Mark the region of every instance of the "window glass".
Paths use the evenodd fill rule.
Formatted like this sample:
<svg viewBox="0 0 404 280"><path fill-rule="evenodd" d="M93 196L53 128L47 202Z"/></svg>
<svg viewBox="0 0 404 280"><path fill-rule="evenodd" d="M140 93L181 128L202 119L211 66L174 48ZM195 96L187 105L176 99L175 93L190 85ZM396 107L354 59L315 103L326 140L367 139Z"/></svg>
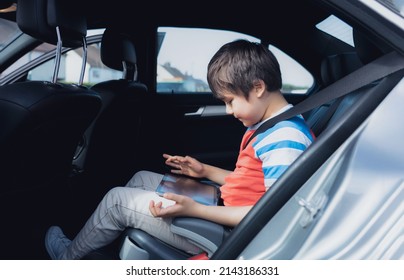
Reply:
<svg viewBox="0 0 404 280"><path fill-rule="evenodd" d="M381 3L397 14L404 18L404 0L376 0Z"/></svg>
<svg viewBox="0 0 404 280"><path fill-rule="evenodd" d="M44 43L26 54L5 70L2 74L3 77L12 72L25 71L20 67L31 64L28 68L32 67L27 74L27 80L39 80L52 81L55 64L55 45ZM84 75L83 84L89 86L107 80L114 79L118 79L122 77L122 71L117 71L109 68L102 63L100 56L100 42L103 29L97 30L89 30L88 34L96 36L98 40L92 40L90 35L88 41L92 41L95 43L89 43L87 47L87 53L86 66ZM67 50L61 57L60 66L58 76L58 82L67 83L78 83L80 78L80 74L82 66L82 56L83 52L82 48Z"/></svg>
<svg viewBox="0 0 404 280"><path fill-rule="evenodd" d="M0 35L1 33L0 40L0 51L4 49L7 45L15 39L22 34L22 33L15 22L0 18Z"/></svg>
<svg viewBox="0 0 404 280"><path fill-rule="evenodd" d="M21 57L2 72L0 77L3 78L10 74L22 67L38 59L38 60L45 54L50 52L54 53L56 46L47 43L43 43L37 47L33 50L27 53ZM49 71L52 73L53 69ZM44 69L46 68L41 68Z"/></svg>
<svg viewBox="0 0 404 280"><path fill-rule="evenodd" d="M84 75L83 84L89 86L104 81L112 79L118 79L122 77L122 72L111 69L106 66L101 62L100 55L100 44L98 41L97 43L89 44L87 48L87 54L86 67ZM73 49L66 52L62 55L60 65L58 76L58 82L67 83L79 83L82 60L82 56L83 52L81 48ZM51 59L30 70L27 79L30 80L46 80L51 81L53 76L53 72L55 61ZM39 52L38 48L33 51L31 55L39 56L38 52Z"/></svg>
<svg viewBox="0 0 404 280"><path fill-rule="evenodd" d="M379 14L384 18L388 20L401 30L404 30L404 0L360 0L364 4L370 8L375 12Z"/></svg>
<svg viewBox="0 0 404 280"><path fill-rule="evenodd" d="M317 28L326 33L352 46L354 46L353 35L353 28L335 16L333 15L332 15L327 18L316 25Z"/></svg>
<svg viewBox="0 0 404 280"><path fill-rule="evenodd" d="M206 78L208 62L217 50L226 43L238 39L246 39L255 42L259 42L260 40L248 35L230 31L207 29L181 28L169 27L160 27L158 30L158 45L157 70L157 92L162 93L185 93L210 92ZM282 76L284 84L282 91L290 93L305 93L312 85L314 81L312 75L298 63L280 50L270 45L270 49L278 59L281 67Z"/></svg>

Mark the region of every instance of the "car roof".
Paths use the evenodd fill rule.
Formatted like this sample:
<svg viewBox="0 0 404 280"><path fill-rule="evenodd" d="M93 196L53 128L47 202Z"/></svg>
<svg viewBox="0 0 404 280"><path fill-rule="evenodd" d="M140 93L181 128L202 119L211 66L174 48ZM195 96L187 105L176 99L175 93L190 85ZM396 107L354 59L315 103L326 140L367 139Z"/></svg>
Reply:
<svg viewBox="0 0 404 280"><path fill-rule="evenodd" d="M112 4L108 1L101 3L95 0L85 1L83 8L87 16L89 28L106 27L112 25L118 25L129 29L138 28L147 28L147 26L162 26L166 25L190 27L221 28L250 34L264 40L270 40L284 38L290 32L297 40L299 35L307 35L314 25L330 15L329 8L333 7L333 13L345 20L349 21L350 25L364 31L368 28L380 37L387 36L392 40L398 43L402 43L403 28L393 27L392 24L359 1L335 0L294 0L274 1L266 3L258 0L252 0L242 4L236 4L232 1L220 2L220 6L216 1L209 0L195 3L187 1L176 2L164 1L148 1L134 6L132 1L118 0ZM289 43L294 41L289 38ZM349 16L346 11L350 12Z"/></svg>
<svg viewBox="0 0 404 280"><path fill-rule="evenodd" d="M377 14L370 8L363 5L362 1L332 0L288 0L266 3L256 0L251 0L244 4L237 4L229 1L217 3L217 1L207 0L202 2L192 3L188 1L173 2L167 1L146 1L137 4L127 0L105 1L88 0L79 2L75 0L70 2L86 15L88 29L115 27L126 32L142 34L151 34L150 30L154 29L159 26L165 26L207 28L229 30L251 35L266 43L274 45L282 49L309 69L313 69L324 56L335 53L347 51L343 45L333 44L334 50L330 49L329 38L320 35L315 25L332 14L334 14L356 29L368 34L386 52L395 49L400 53L404 53L404 28L400 26L400 22L395 25L383 15ZM15 20L15 13L1 13L1 17ZM304 52L306 57L299 57ZM301 48L306 49L302 53Z"/></svg>

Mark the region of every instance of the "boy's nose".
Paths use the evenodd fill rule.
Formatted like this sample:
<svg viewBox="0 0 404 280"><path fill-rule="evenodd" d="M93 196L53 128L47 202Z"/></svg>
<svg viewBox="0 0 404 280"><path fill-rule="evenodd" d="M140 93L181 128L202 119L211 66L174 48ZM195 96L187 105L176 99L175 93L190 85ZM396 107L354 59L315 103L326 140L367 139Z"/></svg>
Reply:
<svg viewBox="0 0 404 280"><path fill-rule="evenodd" d="M233 111L229 105L226 105L226 114L232 115L233 113Z"/></svg>

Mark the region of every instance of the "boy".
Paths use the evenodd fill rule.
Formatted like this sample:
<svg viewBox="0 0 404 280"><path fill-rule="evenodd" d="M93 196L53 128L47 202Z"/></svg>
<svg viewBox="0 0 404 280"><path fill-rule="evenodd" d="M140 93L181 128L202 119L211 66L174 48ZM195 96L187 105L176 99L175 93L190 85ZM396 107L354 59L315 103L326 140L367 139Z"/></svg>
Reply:
<svg viewBox="0 0 404 280"><path fill-rule="evenodd" d="M166 164L173 168L172 172L199 178L207 178L221 185L220 190L223 203L217 206L208 206L200 204L185 196L167 193L161 198L154 191L164 175L146 171L141 171L135 174L125 187L115 187L106 194L90 218L73 241L69 240L58 226L51 227L46 234L45 241L46 248L52 259L80 259L92 251L109 244L118 237L125 228L130 227L138 228L173 246L193 254L200 253L200 249L183 238L170 232L171 218L177 216L189 216L202 218L233 227L237 225L265 192L288 167L312 142L313 138L310 130L301 116L297 116L286 121L282 121L266 131L258 135L244 147L252 133L266 120L292 107L285 99L280 90L282 82L279 64L273 54L263 45L242 40L238 40L223 45L209 62L207 76L209 85L214 95L225 103L227 112L238 119L248 128L242 140L235 170L229 171L202 163L191 157L174 156L165 154Z"/></svg>

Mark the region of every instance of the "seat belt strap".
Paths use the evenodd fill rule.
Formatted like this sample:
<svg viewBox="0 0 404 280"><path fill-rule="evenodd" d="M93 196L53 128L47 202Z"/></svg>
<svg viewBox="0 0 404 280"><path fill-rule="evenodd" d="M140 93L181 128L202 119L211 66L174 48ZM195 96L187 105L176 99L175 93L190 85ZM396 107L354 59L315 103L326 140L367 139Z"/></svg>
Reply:
<svg viewBox="0 0 404 280"><path fill-rule="evenodd" d="M318 130L322 131L323 129L332 117L336 111L343 99L343 96L337 98L328 108L325 115L314 125L314 129L312 128L314 135L318 135L316 133L316 130Z"/></svg>
<svg viewBox="0 0 404 280"><path fill-rule="evenodd" d="M396 72L404 68L404 57L397 52L393 51L371 62L351 73L327 87L280 114L274 117L269 119L260 125L257 130L253 133L244 146L244 149L256 135L265 131L277 123L308 111L327 103L335 99L345 95L380 79Z"/></svg>

